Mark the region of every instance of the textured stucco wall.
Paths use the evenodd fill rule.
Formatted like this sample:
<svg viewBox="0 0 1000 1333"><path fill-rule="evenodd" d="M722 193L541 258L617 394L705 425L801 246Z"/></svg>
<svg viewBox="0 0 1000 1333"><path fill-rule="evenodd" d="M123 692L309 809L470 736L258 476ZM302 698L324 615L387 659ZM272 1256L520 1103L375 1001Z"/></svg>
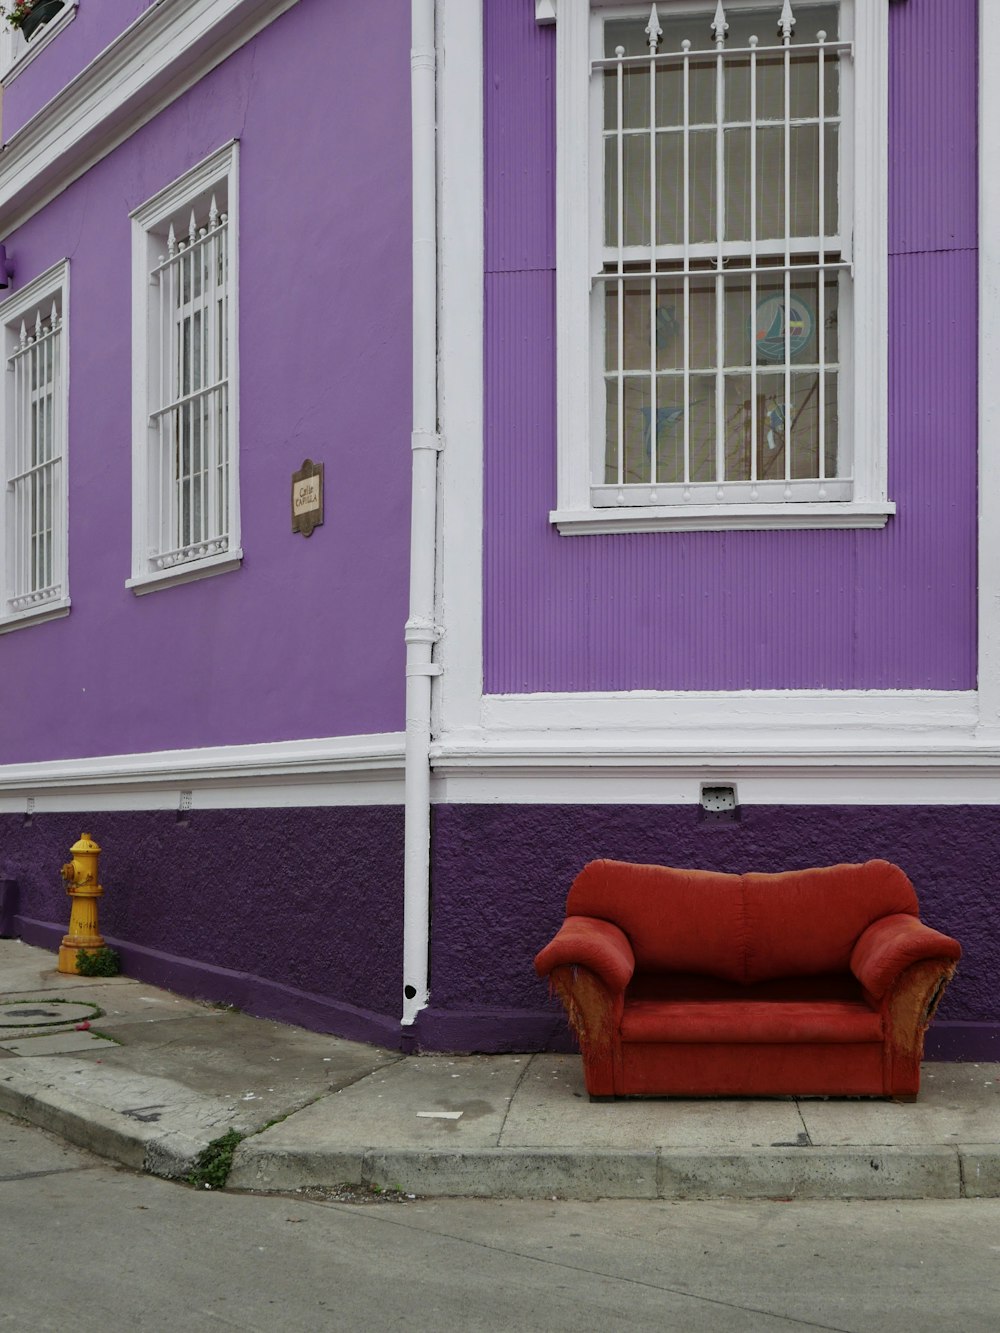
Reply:
<svg viewBox="0 0 1000 1333"><path fill-rule="evenodd" d="M986 807L745 807L737 824L705 823L693 807L455 805L434 809L431 1004L418 1020L415 1036L424 1049L571 1049L563 1015L533 971L532 957L559 927L570 882L587 860L603 857L732 871L772 871L884 856L900 864L915 882L924 920L961 940L965 955L928 1041L928 1052L953 1058L1000 1058L1000 812ZM187 994L236 1001L249 1010L387 1045L398 1045L402 956L403 816L399 807L192 812L186 825L172 811L0 816L0 877L20 882L20 921L25 937L54 948L69 916L59 871L73 841L86 829L103 845L101 931L121 944L129 971Z"/></svg>
<svg viewBox="0 0 1000 1333"><path fill-rule="evenodd" d="M1000 812L990 807L744 807L738 824L701 821L698 807L654 806L535 806L451 805L434 809L431 1024L460 1034L464 1015L468 1033L487 1031L486 1010L504 1010L543 1013L548 1005L546 986L535 975L531 960L561 924L569 884L586 862L599 857L737 872L774 871L882 857L899 863L914 881L925 921L962 941L965 958L938 1014L942 1023L989 1024L1000 1039ZM557 1041L565 1025L553 1028L550 1040Z"/></svg>
<svg viewBox="0 0 1000 1333"><path fill-rule="evenodd" d="M70 262L69 545L71 612L66 618L0 635L0 763L402 730L410 485L410 286L409 6L402 0L386 0L375 41L367 5L317 4L303 0L124 143L5 240L16 260L18 287L66 256ZM131 561L131 296L129 212L232 138L240 141L240 478L244 564L239 571L138 597L125 587ZM307 456L326 463L325 524L307 540L290 532L290 477Z"/></svg>
<svg viewBox="0 0 1000 1333"><path fill-rule="evenodd" d="M402 969L402 811L396 807L340 807L336 808L194 811L183 824L174 812L118 812L0 817L0 878L18 879L21 920L58 924L65 931L70 909L59 871L81 831L87 830L102 845L101 876L104 892L99 908L100 931L123 944L200 965L191 969L159 967L155 978L192 994L226 998L225 984L212 974L222 968L399 1022ZM251 987L238 992L241 1003L268 1013L268 996L261 987L261 1004L254 1005ZM139 954L131 974L142 974L145 959ZM296 1016L286 1005L282 1015Z"/></svg>

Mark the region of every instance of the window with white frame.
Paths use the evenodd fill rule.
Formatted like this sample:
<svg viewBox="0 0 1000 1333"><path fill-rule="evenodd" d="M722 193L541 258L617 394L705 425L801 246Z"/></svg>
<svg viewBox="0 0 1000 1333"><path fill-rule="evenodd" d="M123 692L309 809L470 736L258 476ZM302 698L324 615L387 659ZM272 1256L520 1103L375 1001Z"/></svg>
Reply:
<svg viewBox="0 0 1000 1333"><path fill-rule="evenodd" d="M2 381L3 452L5 485L2 544L3 573L0 632L68 612L66 437L68 393L68 350L66 327L68 312L68 263L55 266L0 306L0 321L4 342L5 371Z"/></svg>
<svg viewBox="0 0 1000 1333"><path fill-rule="evenodd" d="M133 402L133 568L129 586L141 591L232 569L239 563L237 388L236 255L237 145L233 142L133 213Z"/></svg>
<svg viewBox="0 0 1000 1333"><path fill-rule="evenodd" d="M0 22L0 81L6 88L64 28L75 18L79 0L64 0L61 7L53 13L47 6L37 7L39 16L44 20L32 29L10 27L6 22Z"/></svg>
<svg viewBox="0 0 1000 1333"><path fill-rule="evenodd" d="M687 527L856 526L884 524L893 507L886 494L885 290L887 0L743 0L576 6L558 3L557 331L560 495L552 519L564 533Z"/></svg>

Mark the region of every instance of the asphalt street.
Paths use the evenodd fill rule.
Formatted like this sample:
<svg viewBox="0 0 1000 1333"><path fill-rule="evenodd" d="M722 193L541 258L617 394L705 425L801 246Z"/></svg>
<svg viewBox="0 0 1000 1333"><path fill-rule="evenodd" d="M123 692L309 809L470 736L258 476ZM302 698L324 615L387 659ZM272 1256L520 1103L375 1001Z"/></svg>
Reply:
<svg viewBox="0 0 1000 1333"><path fill-rule="evenodd" d="M0 1116L0 1326L23 1333L216 1330L304 1331L406 1329L411 1333L489 1330L667 1329L691 1333L768 1333L772 1330L819 1329L852 1333L995 1332L1000 1326L1000 1200L805 1202L581 1202L407 1198L352 1202L328 1195L217 1193L130 1172L8 1117Z"/></svg>

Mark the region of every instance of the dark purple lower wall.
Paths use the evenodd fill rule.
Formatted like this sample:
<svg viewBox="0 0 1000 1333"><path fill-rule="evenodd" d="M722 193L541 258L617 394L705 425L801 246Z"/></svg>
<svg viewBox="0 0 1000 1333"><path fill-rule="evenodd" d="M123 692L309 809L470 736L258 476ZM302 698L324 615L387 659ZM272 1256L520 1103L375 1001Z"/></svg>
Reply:
<svg viewBox="0 0 1000 1333"><path fill-rule="evenodd" d="M1000 1059L1000 811L987 807L744 807L738 823L706 823L695 806L436 806L433 820L431 1002L412 1031L401 1030L403 811L395 806L195 811L182 823L172 811L0 816L0 881L16 886L15 926L26 941L55 950L68 920L68 904L58 869L84 829L102 844L100 931L122 954L126 973L197 998L234 1003L248 1012L394 1048L415 1043L425 1050L479 1051L573 1049L563 1014L535 975L531 960L560 924L568 885L587 860L604 857L733 871L778 870L883 856L902 865L917 886L924 920L961 940L965 956L928 1037L927 1055L942 1059Z"/></svg>
<svg viewBox="0 0 1000 1333"><path fill-rule="evenodd" d="M962 941L965 956L928 1035L926 1050L930 1059L1000 1059L1000 810L989 807L743 807L739 823L707 823L696 806L540 806L450 805L435 808L433 832L433 915L430 1008L419 1018L420 1041L425 1047L470 1050L569 1048L563 1015L533 971L532 957L559 927L570 882L588 860L600 857L729 871L773 871L883 857L901 865L915 883L925 921Z"/></svg>
<svg viewBox="0 0 1000 1333"><path fill-rule="evenodd" d="M194 811L182 822L170 811L0 816L0 878L18 881L18 932L29 942L56 949L70 912L59 870L81 832L88 831L102 846L100 931L122 954L126 973L198 998L233 1003L249 1012L380 1044L399 1045L402 963L403 814L396 806Z"/></svg>

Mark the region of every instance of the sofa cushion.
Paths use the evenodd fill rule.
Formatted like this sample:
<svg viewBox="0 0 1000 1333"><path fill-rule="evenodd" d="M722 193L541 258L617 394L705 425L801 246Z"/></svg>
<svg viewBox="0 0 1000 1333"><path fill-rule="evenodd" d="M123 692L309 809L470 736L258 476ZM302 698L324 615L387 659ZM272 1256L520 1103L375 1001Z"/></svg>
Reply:
<svg viewBox="0 0 1000 1333"><path fill-rule="evenodd" d="M637 970L697 972L741 982L744 977L744 917L739 876L603 860L589 863L573 882L567 901L567 915L582 915L600 918L618 925L627 936L635 953Z"/></svg>
<svg viewBox="0 0 1000 1333"><path fill-rule="evenodd" d="M883 1040L883 1019L865 1000L861 986L851 974L830 974L744 985L693 975L660 976L639 973L628 990L621 1028L623 1042L729 1043L733 1044L819 1042L823 1043L876 1042Z"/></svg>
<svg viewBox="0 0 1000 1333"><path fill-rule="evenodd" d="M772 978L849 970L852 951L863 932L877 919L894 914L918 915L918 902L911 883L900 868L885 861L872 861L859 865L841 865L777 874L749 874L742 876L746 926L745 979L750 982Z"/></svg>
<svg viewBox="0 0 1000 1333"><path fill-rule="evenodd" d="M852 1043L879 1042L883 1036L882 1017L862 1002L838 1001L819 1002L717 1001L647 1001L626 1002L621 1025L621 1038L624 1043L671 1043L792 1044L805 1042Z"/></svg>
<svg viewBox="0 0 1000 1333"><path fill-rule="evenodd" d="M611 921L627 935L635 953L638 971L694 972L729 981L749 983L779 978L848 971L853 948L866 927L884 915L903 913L917 916L918 904L911 883L899 868L884 861L769 874L737 875L604 860L590 863L575 879L567 901L567 912Z"/></svg>

